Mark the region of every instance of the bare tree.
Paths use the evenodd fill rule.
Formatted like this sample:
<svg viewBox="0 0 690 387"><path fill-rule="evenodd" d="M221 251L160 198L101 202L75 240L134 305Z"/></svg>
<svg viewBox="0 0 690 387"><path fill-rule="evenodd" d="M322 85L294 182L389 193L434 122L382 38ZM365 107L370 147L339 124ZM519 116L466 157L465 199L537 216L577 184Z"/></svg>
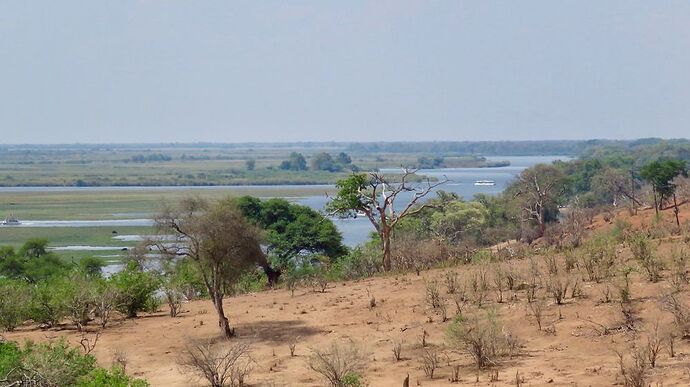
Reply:
<svg viewBox="0 0 690 387"><path fill-rule="evenodd" d="M431 205L419 202L432 191L449 180L445 179L432 183L428 179L422 184L411 183L410 179L414 177L417 170L403 168L401 177L395 182L377 172L372 172L368 174L354 174L347 178L337 182L338 194L332 198L328 205L329 213L345 217L355 217L359 214L366 216L374 227L382 243L383 259L384 270L389 271L391 267L391 240L393 231L399 222L406 217L418 213ZM396 206L396 201L398 197L405 194L412 195L404 206Z"/></svg>
<svg viewBox="0 0 690 387"><path fill-rule="evenodd" d="M531 168L525 169L520 175L516 183L511 187L514 192L514 197L519 200L519 204L523 214L523 221L534 221L539 228L539 236L543 235L545 230L547 219L547 211L556 207L558 198L564 191L566 187L566 178L564 174L561 170L554 166L543 164L539 164Z"/></svg>
<svg viewBox="0 0 690 387"><path fill-rule="evenodd" d="M219 327L223 336L228 337L234 336L234 328L230 327L229 321L224 312L223 301L225 294L245 271L261 264L266 264L266 259L260 247L260 231L247 221L231 199L226 199L212 204L198 197L183 199L176 208L166 204L154 220L160 235L174 235L174 242L168 238L160 238L155 244L161 252L170 257L186 257L196 264L211 298L219 319Z"/></svg>

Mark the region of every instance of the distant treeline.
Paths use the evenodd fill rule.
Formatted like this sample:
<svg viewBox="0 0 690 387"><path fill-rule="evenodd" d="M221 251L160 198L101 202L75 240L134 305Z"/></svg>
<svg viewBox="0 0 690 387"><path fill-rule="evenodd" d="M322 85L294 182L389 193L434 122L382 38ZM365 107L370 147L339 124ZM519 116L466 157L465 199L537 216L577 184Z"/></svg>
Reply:
<svg viewBox="0 0 690 387"><path fill-rule="evenodd" d="M631 150L641 146L645 146L657 144L680 145L690 145L690 140L684 139L677 139L667 140L656 138L628 140L555 140L533 141L470 141L454 142L450 141L440 142L387 142L353 143L348 146L348 150L352 152L411 153L434 153L489 156L522 156L557 155L578 156L594 149L605 147Z"/></svg>
<svg viewBox="0 0 690 387"><path fill-rule="evenodd" d="M254 142L238 143L213 143L201 142L197 143L117 144L42 144L0 145L0 152L17 151L28 151L35 150L56 152L72 150L95 151L135 150L148 151L163 149L304 149L312 148L339 150L351 152L424 153L441 152L447 154L453 154L493 156L499 155L512 156L547 155L562 155L577 156L592 148L605 147L613 147L623 149L633 149L638 146L664 143L673 145L690 144L689 139L675 139L645 138L633 140L605 140L601 139L583 140L549 140L527 141L434 141L412 142L401 141L397 142L307 142L263 143Z"/></svg>

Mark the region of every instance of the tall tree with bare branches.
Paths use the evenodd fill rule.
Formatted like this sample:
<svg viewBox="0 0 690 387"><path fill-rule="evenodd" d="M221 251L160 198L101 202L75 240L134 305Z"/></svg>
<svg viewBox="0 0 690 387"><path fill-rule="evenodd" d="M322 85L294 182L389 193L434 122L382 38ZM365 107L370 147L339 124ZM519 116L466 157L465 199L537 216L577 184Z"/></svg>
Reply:
<svg viewBox="0 0 690 387"><path fill-rule="evenodd" d="M260 247L261 231L248 222L233 200L227 199L214 203L198 198L188 198L183 200L176 206L165 205L155 219L159 235L166 237L153 242L163 253L170 257L186 257L197 266L210 295L219 320L219 327L223 336L232 337L235 332L224 312L223 298L244 272L259 265L266 265L266 259ZM169 235L174 236L174 240L170 240Z"/></svg>
<svg viewBox="0 0 690 387"><path fill-rule="evenodd" d="M377 172L373 172L366 174L354 174L344 179L339 180L336 184L338 191L337 195L331 199L327 206L327 210L332 214L344 217L355 217L362 214L367 217L375 229L382 243L383 259L383 268L387 271L391 269L391 239L393 231L401 219L419 212L430 205L420 201L432 191L432 190L448 180L444 179L433 183L427 179L424 183L416 183L409 181L415 177L416 170L403 168L400 176L394 181ZM396 199L408 196L407 202L401 206L396 206Z"/></svg>
<svg viewBox="0 0 690 387"><path fill-rule="evenodd" d="M519 176L516 182L512 184L508 189L512 192L520 207L523 215L523 221L532 221L537 224L539 231L539 237L544 234L547 221L547 215L550 210L554 212L557 208L558 201L567 188L567 178L561 169L551 165L540 164L524 170Z"/></svg>

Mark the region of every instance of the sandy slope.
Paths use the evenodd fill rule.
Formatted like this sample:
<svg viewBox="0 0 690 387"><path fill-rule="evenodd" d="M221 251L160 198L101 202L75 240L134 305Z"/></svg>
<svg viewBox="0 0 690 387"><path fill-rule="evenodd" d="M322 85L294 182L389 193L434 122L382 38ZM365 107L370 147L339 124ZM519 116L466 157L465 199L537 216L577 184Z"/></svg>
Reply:
<svg viewBox="0 0 690 387"><path fill-rule="evenodd" d="M420 367L420 337L425 330L431 345L442 346L447 322L441 322L440 317L429 310L425 300L425 281L438 277L445 295L442 278L446 270L456 270L462 275L473 269L472 264L453 268L428 271L419 276L413 274L381 277L354 282L331 284L324 294L308 289L298 289L293 298L286 290L269 291L228 299L226 309L241 338L252 340L256 365L250 381L253 386L319 386L324 384L306 365L310 347L322 347L335 340L352 339L371 353L371 364L365 375L370 386L401 386L406 373L410 374L411 385L434 386L450 385L451 365L460 364L462 384L493 385L513 385L517 371L524 377L526 386L544 385L595 386L620 384L615 348L624 348L635 340L642 342L647 328L659 318L663 328L671 321L671 315L660 310L660 296L671 288L666 280L655 284L650 283L635 273L632 293L639 320L636 331L616 329L605 335L599 334L601 324L611 327L621 325L620 307L615 303L602 303L604 284L583 283L584 298L569 299L559 308L549 299L544 325L556 333L539 332L532 317L527 314L524 291L506 293L505 298L512 301L498 304L494 291L489 293L490 305L496 307L508 327L521 339L523 346L521 355L504 361L498 368L499 380L490 384L488 371L475 372L469 357L447 349L434 381L425 376ZM218 334L212 304L206 300L187 303L180 318L170 318L163 312L131 320L117 322L105 330L94 352L103 365L109 365L115 351L122 351L128 357L128 372L148 379L154 386L177 386L204 385L191 375L180 370L176 361L187 337L213 339ZM690 342L682 341L677 344L675 359L663 350L657 367L650 372L653 383L665 386L690 386ZM43 340L65 335L76 344L79 336L73 330L55 330L41 331L31 327L26 327L5 336L9 339L29 338ZM402 361L393 361L392 340L405 340ZM300 337L296 357L290 357L287 341L293 337ZM664 257L682 241L666 241L659 248ZM511 262L523 271L527 266L526 260ZM370 294L377 298L376 307L369 308ZM619 247L619 256L628 256L627 249ZM449 300L449 315L454 312L456 306ZM686 302L690 301L686 290L681 297Z"/></svg>

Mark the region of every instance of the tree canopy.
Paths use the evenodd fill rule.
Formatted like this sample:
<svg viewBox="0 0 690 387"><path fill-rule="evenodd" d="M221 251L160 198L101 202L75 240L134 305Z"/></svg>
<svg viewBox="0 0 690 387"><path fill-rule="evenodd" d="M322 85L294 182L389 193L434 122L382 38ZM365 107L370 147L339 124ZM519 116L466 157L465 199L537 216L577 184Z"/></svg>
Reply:
<svg viewBox="0 0 690 387"><path fill-rule="evenodd" d="M336 258L346 253L347 249L342 243L342 236L332 221L318 212L308 207L277 198L264 200L249 196L245 196L236 199L237 205L246 217L265 231L265 240L267 252L272 265L277 269L286 269L290 267L298 256L313 255L324 255L332 258Z"/></svg>

